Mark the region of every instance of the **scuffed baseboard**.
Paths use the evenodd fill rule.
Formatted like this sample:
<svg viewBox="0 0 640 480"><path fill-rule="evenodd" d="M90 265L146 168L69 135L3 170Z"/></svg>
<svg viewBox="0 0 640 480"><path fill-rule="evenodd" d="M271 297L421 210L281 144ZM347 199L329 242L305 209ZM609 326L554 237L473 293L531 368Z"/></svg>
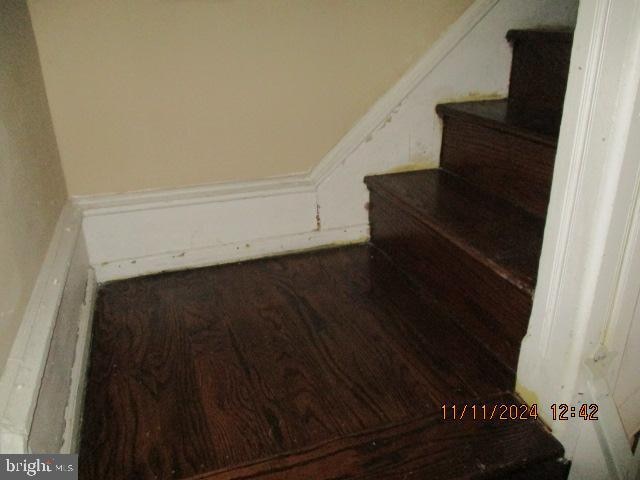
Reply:
<svg viewBox="0 0 640 480"><path fill-rule="evenodd" d="M63 436L63 442L60 453L74 453L79 451L79 446L86 379L89 362L89 356L91 341L93 314L97 290L97 283L93 269L89 269L84 299L80 312L77 330L77 338L75 352L75 356L71 373L71 381L70 392L64 415L65 425Z"/></svg>
<svg viewBox="0 0 640 480"><path fill-rule="evenodd" d="M111 262L95 266L97 279L102 282L139 276L161 272L179 270L241 261L271 256L354 243L361 243L367 241L369 237L369 225L360 225L337 229L299 233L232 243L177 252L173 252L127 260Z"/></svg>
<svg viewBox="0 0 640 480"><path fill-rule="evenodd" d="M71 285L79 285L84 288L85 281L81 278L71 279L69 274L77 249L80 245L82 216L71 204L67 204L61 213L23 318L0 381L0 453L27 453L30 449L29 443L33 428L34 417L39 398L43 396L42 387L57 319L61 316L73 317L73 311L77 308L70 299L76 296ZM82 277L87 274L89 266L87 261L84 266L72 270ZM62 393L62 407L66 404L66 394Z"/></svg>

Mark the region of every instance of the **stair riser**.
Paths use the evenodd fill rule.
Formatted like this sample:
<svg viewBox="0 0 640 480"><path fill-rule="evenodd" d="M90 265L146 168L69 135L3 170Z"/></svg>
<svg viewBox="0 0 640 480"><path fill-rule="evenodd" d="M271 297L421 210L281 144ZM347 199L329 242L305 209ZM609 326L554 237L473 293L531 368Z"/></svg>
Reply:
<svg viewBox="0 0 640 480"><path fill-rule="evenodd" d="M509 95L510 99L527 108L541 110L562 111L568 75L572 44L568 41L560 39L533 37L535 38L517 38L512 41L513 53Z"/></svg>
<svg viewBox="0 0 640 480"><path fill-rule="evenodd" d="M412 280L428 301L433 301L433 291L438 292L437 302L442 310L451 318L457 319L463 329L486 346L500 362L512 370L516 370L520 342L526 332L526 328L531 308L531 297L501 277L458 247L381 195L372 191L370 199L371 234L373 243L389 255Z"/></svg>
<svg viewBox="0 0 640 480"><path fill-rule="evenodd" d="M539 217L545 217L549 196L556 148L551 145L498 130L459 118L445 116L441 156L441 167L464 178L481 188L513 203Z"/></svg>

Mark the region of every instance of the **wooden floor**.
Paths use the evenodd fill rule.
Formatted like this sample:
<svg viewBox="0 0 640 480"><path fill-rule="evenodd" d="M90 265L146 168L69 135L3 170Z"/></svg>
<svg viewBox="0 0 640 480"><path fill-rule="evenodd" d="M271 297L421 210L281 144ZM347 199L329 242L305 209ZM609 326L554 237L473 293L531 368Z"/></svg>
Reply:
<svg viewBox="0 0 640 480"><path fill-rule="evenodd" d="M442 404L479 402L497 404L518 402L507 392L513 388L513 375L447 318L437 314L423 294L420 300L405 277L374 247L363 245L134 279L103 286L97 302L80 456L81 479L211 478L309 479L342 478L471 478L498 467L505 471L517 470L521 458L555 459L562 451L540 425L532 421L443 421Z"/></svg>

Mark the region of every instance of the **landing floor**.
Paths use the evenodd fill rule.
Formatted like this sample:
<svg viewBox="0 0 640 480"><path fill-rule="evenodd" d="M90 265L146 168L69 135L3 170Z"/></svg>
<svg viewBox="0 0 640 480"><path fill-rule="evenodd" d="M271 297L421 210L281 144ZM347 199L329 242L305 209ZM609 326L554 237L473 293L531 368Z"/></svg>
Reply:
<svg viewBox="0 0 640 480"><path fill-rule="evenodd" d="M99 479L208 478L314 479L333 478L462 478L510 458L518 465L518 452L531 456L527 449L552 457L557 454L557 446L537 423L526 421L504 422L454 421L442 420L442 404L477 402L516 402L512 396L503 394L511 389L514 378L470 338L416 295L403 275L374 247L362 245L146 277L113 283L102 287L97 303L80 456L81 478Z"/></svg>

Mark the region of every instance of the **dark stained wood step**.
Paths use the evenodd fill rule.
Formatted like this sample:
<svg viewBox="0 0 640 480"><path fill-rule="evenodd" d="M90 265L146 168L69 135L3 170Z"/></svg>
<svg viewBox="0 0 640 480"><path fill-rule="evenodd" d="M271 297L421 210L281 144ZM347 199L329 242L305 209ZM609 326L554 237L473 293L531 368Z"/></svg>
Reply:
<svg viewBox="0 0 640 480"><path fill-rule="evenodd" d="M385 197L449 241L522 291L532 295L535 282L544 226L543 222L506 202L486 194L455 175L439 169L433 169L365 177L365 181L368 187Z"/></svg>
<svg viewBox="0 0 640 480"><path fill-rule="evenodd" d="M80 454L80 478L121 479L183 478L297 452L395 425L425 416L435 419L442 404L487 398L513 388L514 376L452 320L419 296L405 275L377 248L365 245L285 256L109 283L100 290L96 307ZM453 448L468 448L463 437L448 440ZM368 468L376 470L381 467L372 460Z"/></svg>
<svg viewBox="0 0 640 480"><path fill-rule="evenodd" d="M563 454L562 446L537 422L530 420L482 420L467 418L460 420L443 420L442 412L433 412L408 421L336 439L295 452L195 477L199 480L229 480L252 479L258 480L331 479L380 479L395 480L425 479L429 480L483 478L535 478L522 476L530 470L539 471L539 465L554 465ZM486 405L490 412L495 405L498 409L511 404L517 409L523 403L511 395L501 395L479 401L476 406ZM544 478L551 480L566 479L564 472L552 473L546 466Z"/></svg>
<svg viewBox="0 0 640 480"><path fill-rule="evenodd" d="M437 112L443 117L444 125L441 153L441 167L463 177L486 191L505 199L540 217L545 216L550 193L560 116L553 114L532 114L513 106L510 101L499 100L438 105Z"/></svg>
<svg viewBox="0 0 640 480"><path fill-rule="evenodd" d="M440 104L436 106L436 112L441 116L457 117L510 134L550 146L555 148L557 144L558 133L561 119L555 111L542 111L530 112L504 98L503 100L493 100L451 103Z"/></svg>
<svg viewBox="0 0 640 480"><path fill-rule="evenodd" d="M507 33L507 39L513 47L513 56L510 81L509 98L529 111L555 111L561 114L567 83L573 39L573 32L569 29L558 29L556 30L512 30Z"/></svg>
<svg viewBox="0 0 640 480"><path fill-rule="evenodd" d="M430 298L437 292L435 302L507 366L515 371L521 339L526 332L535 282L544 226L543 222L509 203L487 194L454 175L438 169L367 177L365 181L371 192L370 209L372 242L383 250L414 280L415 286Z"/></svg>
<svg viewBox="0 0 640 480"><path fill-rule="evenodd" d="M556 28L523 29L512 29L508 31L506 37L509 42L519 41L532 41L572 45L573 39L573 28L569 27L560 27Z"/></svg>

